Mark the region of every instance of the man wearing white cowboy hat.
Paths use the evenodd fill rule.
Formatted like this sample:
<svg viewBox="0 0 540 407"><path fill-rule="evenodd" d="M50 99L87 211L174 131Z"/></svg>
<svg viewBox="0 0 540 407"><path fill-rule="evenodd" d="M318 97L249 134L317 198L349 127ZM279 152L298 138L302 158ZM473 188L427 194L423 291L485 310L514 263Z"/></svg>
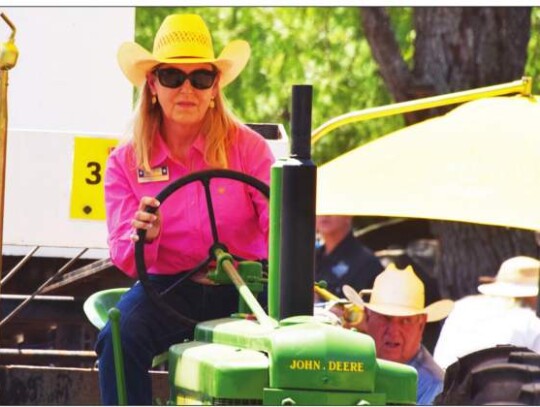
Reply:
<svg viewBox="0 0 540 407"><path fill-rule="evenodd" d="M445 368L456 361L460 357L478 350L506 344L525 347L540 353L540 320L535 313L540 265L540 260L525 256L518 256L505 260L502 264L495 278L491 277L481 277L478 290L481 294L468 296L456 301L455 307L453 311L445 322L434 352L434 358L441 367Z"/></svg>
<svg viewBox="0 0 540 407"><path fill-rule="evenodd" d="M400 363L405 363L415 368L418 374L417 404L431 404L438 393L442 391L444 374L442 370L434 361L430 353L421 343L423 333L426 322L438 321L446 317L451 311L454 303L450 300L440 300L425 307L425 298L424 285L414 272L410 265L402 271L391 264L375 279L373 290L361 290L359 294L349 286L343 286L343 292L350 301L363 308L365 312L364 321L366 333L373 337L376 347L377 357ZM365 293L371 293L369 302L365 302L360 296Z"/></svg>
<svg viewBox="0 0 540 407"><path fill-rule="evenodd" d="M117 57L121 69L129 81L138 88L139 96L133 123L133 133L128 141L115 148L108 158L104 183L110 258L121 271L133 278L137 277L134 258L135 244L144 234L144 256L150 285L159 293L167 293L166 302L184 318L171 316L172 312L163 312L151 299L139 283L132 286L115 306L121 311L120 327L128 404L152 404L152 389L149 371L154 356L167 350L171 345L192 337L195 322L228 316L237 309L238 294L234 286L215 284L207 278L207 268L200 266L208 257L208 250L217 239L233 254L246 259L254 260L267 258L268 204L264 196L231 179L219 178L206 189L202 183L193 183L177 190L163 205L154 197L174 181L200 171L212 169L228 169L247 174L268 184L274 156L264 138L238 120L227 108L221 90L236 78L246 65L250 55L249 43L239 40L230 42L216 59L209 30L201 17L194 14L173 14L165 18L155 36L152 53L135 43L125 43L120 46ZM100 332L96 346L99 362L100 391L103 404L118 404L115 382L113 341L109 323ZM211 212L206 201L210 195L213 203ZM155 214L145 211L148 206L155 208Z"/></svg>

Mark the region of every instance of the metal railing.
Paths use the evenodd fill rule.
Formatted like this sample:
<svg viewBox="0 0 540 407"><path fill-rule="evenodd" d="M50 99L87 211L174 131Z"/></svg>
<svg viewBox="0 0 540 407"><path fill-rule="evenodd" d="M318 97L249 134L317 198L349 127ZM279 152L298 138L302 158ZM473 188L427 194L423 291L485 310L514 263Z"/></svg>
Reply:
<svg viewBox="0 0 540 407"><path fill-rule="evenodd" d="M90 248L81 248L77 254L69 260L50 277L29 295L25 295L23 301L12 311L0 321L0 328L6 324L21 312L27 304L41 294L45 294L66 286L98 273L113 266L110 258L100 259L79 268L69 271L70 267L87 252ZM5 276L0 282L0 293L7 282L11 280L17 273L21 271L28 262L38 251L42 247L38 246L34 246Z"/></svg>

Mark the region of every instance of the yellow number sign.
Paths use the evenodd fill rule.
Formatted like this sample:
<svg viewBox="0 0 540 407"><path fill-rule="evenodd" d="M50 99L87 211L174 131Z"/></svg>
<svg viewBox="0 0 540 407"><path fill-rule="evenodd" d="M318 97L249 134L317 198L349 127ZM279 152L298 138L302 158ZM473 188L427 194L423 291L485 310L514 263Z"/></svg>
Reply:
<svg viewBox="0 0 540 407"><path fill-rule="evenodd" d="M105 220L104 189L103 178L104 180L105 167L108 155L117 144L119 140L103 138L75 137L74 142L74 156L72 178L70 217L74 219Z"/></svg>

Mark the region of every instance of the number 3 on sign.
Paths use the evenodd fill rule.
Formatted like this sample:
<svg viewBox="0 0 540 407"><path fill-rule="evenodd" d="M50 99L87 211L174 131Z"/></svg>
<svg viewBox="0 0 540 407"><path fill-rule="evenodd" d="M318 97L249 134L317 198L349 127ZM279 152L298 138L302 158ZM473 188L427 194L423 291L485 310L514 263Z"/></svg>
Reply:
<svg viewBox="0 0 540 407"><path fill-rule="evenodd" d="M74 155L72 181L70 213L70 218L76 219L105 220L104 187L103 181L106 162L110 152L117 145L118 141L114 139L82 137L75 137L74 142Z"/></svg>

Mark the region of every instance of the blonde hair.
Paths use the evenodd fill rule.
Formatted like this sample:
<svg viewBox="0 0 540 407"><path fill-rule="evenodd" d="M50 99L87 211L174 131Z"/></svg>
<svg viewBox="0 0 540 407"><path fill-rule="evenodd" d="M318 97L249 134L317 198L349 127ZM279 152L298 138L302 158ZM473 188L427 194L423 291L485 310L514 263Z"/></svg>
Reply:
<svg viewBox="0 0 540 407"><path fill-rule="evenodd" d="M208 109L203 122L202 131L206 138L204 156L205 162L212 168L228 168L227 152L234 136L240 124L239 120L227 109L221 90L219 88L214 99L214 107ZM132 141L134 149L137 166L149 171L154 138L156 137L162 121L162 112L159 104L153 104L151 92L146 81L140 92L134 116Z"/></svg>

